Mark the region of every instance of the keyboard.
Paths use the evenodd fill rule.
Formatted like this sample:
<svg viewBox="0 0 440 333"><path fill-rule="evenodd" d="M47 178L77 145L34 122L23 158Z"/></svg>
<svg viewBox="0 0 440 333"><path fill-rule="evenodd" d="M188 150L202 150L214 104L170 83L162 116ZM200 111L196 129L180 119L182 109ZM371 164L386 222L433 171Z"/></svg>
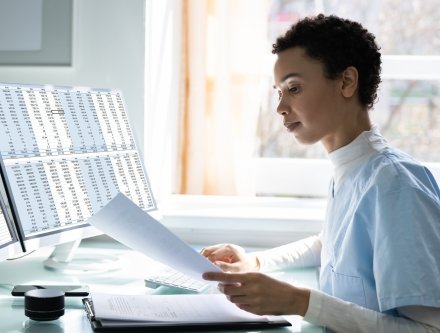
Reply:
<svg viewBox="0 0 440 333"><path fill-rule="evenodd" d="M186 275L171 268L161 268L161 269L144 278L145 286L151 288L155 289L161 286L176 288L187 291L196 293L200 293L209 287L211 285L207 282L199 281L192 278Z"/></svg>

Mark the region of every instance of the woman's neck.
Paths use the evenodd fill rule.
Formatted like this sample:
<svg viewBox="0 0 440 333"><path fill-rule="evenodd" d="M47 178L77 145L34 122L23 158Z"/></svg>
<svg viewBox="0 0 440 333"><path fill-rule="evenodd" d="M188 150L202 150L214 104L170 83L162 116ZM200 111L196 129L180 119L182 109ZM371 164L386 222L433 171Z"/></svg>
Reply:
<svg viewBox="0 0 440 333"><path fill-rule="evenodd" d="M363 132L366 131L371 130L372 126L368 111L365 109L360 107L355 110L352 109L350 113L346 113L346 117L344 117L344 120L336 130L322 139L321 142L324 146L328 153L347 145L351 142Z"/></svg>

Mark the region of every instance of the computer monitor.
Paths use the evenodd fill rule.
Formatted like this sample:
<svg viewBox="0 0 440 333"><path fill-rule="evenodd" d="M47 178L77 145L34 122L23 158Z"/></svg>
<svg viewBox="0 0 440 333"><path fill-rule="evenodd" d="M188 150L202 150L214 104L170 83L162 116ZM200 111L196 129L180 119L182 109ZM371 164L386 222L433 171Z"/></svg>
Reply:
<svg viewBox="0 0 440 333"><path fill-rule="evenodd" d="M14 225L12 221L8 215L7 208L4 199L5 192L2 186L3 184L0 177L0 261L7 259L13 256L17 253L21 252L21 248L17 234L16 234Z"/></svg>
<svg viewBox="0 0 440 333"><path fill-rule="evenodd" d="M81 87L65 87L46 85L0 84L0 166L11 217L24 253L41 247L65 243L71 244L72 249L78 246L80 240L101 233L87 223L87 219L101 208L119 192L124 193L142 208L148 211L157 208L151 191L149 182L136 146L127 115L121 92L110 89L97 89ZM51 267L59 267L60 262L68 261L72 254L64 254L58 261L56 251L45 264Z"/></svg>

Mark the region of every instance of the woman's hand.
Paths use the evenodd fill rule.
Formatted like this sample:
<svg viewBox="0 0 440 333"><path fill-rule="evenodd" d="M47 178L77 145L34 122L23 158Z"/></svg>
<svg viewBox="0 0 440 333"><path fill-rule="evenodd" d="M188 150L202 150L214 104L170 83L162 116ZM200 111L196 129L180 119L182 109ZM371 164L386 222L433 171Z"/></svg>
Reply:
<svg viewBox="0 0 440 333"><path fill-rule="evenodd" d="M219 281L218 289L227 296L229 300L243 310L259 315L299 315L304 316L308 309L310 294L310 289L299 288L285 282L280 281L263 274L255 272L247 273L227 273L209 272L204 274L203 279L211 281Z"/></svg>
<svg viewBox="0 0 440 333"><path fill-rule="evenodd" d="M224 272L238 272L259 271L259 263L257 257L251 254L247 254L243 248L239 246L231 244L218 244L205 248L203 248L200 253L221 268Z"/></svg>

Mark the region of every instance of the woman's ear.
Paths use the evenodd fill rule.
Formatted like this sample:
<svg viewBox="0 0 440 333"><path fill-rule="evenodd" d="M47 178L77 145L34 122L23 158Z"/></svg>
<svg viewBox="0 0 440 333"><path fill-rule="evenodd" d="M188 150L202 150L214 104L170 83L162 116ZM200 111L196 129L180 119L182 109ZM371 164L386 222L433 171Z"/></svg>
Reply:
<svg viewBox="0 0 440 333"><path fill-rule="evenodd" d="M357 92L358 86L358 72L356 68L352 66L349 66L342 72L341 77L342 84L341 89L342 95L347 98L353 97L356 92Z"/></svg>

